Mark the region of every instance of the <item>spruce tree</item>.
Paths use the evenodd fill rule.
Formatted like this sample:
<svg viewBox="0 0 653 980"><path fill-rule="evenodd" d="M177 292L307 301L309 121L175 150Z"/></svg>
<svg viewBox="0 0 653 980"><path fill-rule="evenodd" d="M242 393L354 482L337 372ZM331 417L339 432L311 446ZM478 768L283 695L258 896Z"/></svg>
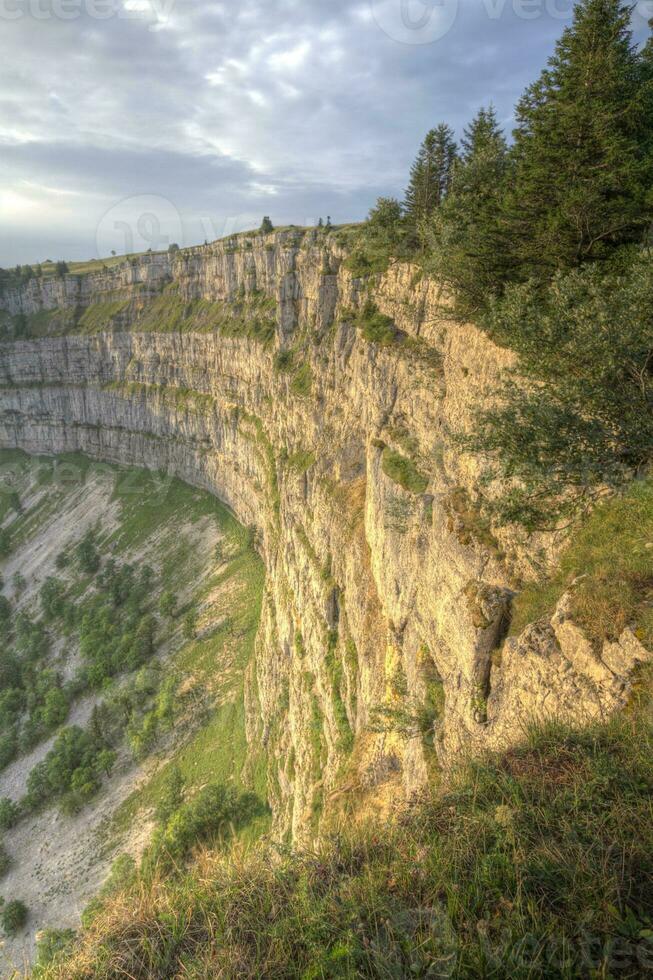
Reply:
<svg viewBox="0 0 653 980"><path fill-rule="evenodd" d="M498 123L495 108L491 104L488 108L482 107L469 125L465 128L461 142L461 150L460 159L463 164L469 163L483 153L500 150L502 154L506 152L506 140Z"/></svg>
<svg viewBox="0 0 653 980"><path fill-rule="evenodd" d="M547 277L555 268L567 268L608 256L616 246L640 241L652 215L647 195L650 178L651 89L649 55L637 53L630 29L630 9L617 0L582 0L574 9L573 24L564 31L548 64L538 80L528 88L517 107L514 154L515 170L511 191L504 203L508 242L514 245L522 279L533 275Z"/></svg>
<svg viewBox="0 0 653 980"><path fill-rule="evenodd" d="M482 308L507 274L506 267L511 260L503 238L500 204L509 168L509 160L506 140L498 124L494 108L481 109L465 131L461 141L462 153L454 166L449 193L426 225L425 238L429 251L428 266L435 277L455 295L459 312L471 316Z"/></svg>
<svg viewBox="0 0 653 980"><path fill-rule="evenodd" d="M425 219L429 217L442 202L450 186L453 169L457 154L457 149L453 132L449 126L442 123L426 135L410 172L410 179L403 204L403 208L410 230L417 236Z"/></svg>

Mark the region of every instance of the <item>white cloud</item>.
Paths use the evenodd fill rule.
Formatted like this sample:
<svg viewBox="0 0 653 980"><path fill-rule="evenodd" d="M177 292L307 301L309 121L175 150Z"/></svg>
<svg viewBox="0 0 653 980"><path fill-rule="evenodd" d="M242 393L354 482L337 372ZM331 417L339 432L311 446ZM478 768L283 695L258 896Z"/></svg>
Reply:
<svg viewBox="0 0 653 980"><path fill-rule="evenodd" d="M184 218L188 236L207 237L206 228L259 219L268 212L277 223L330 213L335 221L363 217L378 194L401 194L410 161L425 130L444 118L459 129L480 104L492 97L502 118L510 119L514 100L544 60L561 25L545 20L526 22L513 17L508 3L500 20L488 20L482 4L464 0L454 29L441 43L419 47L395 43L376 25L370 3L333 0L327 5L301 0L253 0L241 5L210 0L122 0L129 17L42 22L28 17L3 23L0 35L0 182L5 198L0 213L0 265L43 258L43 249L62 257L89 256L99 219L113 203L148 193L172 201ZM167 12L166 30L153 31L152 7Z"/></svg>
<svg viewBox="0 0 653 980"><path fill-rule="evenodd" d="M309 41L305 40L288 49L271 54L268 59L268 63L274 72L296 71L304 65L311 51L311 45Z"/></svg>

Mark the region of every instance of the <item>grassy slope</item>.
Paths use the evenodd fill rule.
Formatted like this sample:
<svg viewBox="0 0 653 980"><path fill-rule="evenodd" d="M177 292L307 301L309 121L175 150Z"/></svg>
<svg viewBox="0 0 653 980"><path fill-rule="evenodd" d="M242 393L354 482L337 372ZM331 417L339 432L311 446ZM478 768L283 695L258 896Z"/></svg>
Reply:
<svg viewBox="0 0 653 980"><path fill-rule="evenodd" d="M631 714L581 734L551 728L534 736L522 747L460 773L449 792L404 814L394 826L346 833L322 845L316 853L272 857L266 851L222 857L202 852L189 872L111 897L74 952L46 973L48 978L236 977L494 977L498 978L643 976L645 964L653 965L653 746L650 708L642 704Z"/></svg>

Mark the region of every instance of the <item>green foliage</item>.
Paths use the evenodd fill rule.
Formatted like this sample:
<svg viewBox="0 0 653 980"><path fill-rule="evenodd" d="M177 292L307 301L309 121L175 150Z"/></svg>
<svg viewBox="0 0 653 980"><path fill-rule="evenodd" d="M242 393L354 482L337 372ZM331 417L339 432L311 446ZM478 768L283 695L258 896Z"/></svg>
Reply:
<svg viewBox="0 0 653 980"><path fill-rule="evenodd" d="M376 305L372 300L368 300L363 306L359 314L356 318L355 323L362 335L367 341L379 344L381 346L387 346L396 342L400 336L393 320L379 311Z"/></svg>
<svg viewBox="0 0 653 980"><path fill-rule="evenodd" d="M109 677L126 670L134 670L150 659L154 652L156 625L154 618L147 610L151 589L152 572L148 567L142 567L138 573L129 562L119 566L110 559L99 579L97 591L85 601L79 615L79 635L80 651L86 663L87 678L90 684L98 686Z"/></svg>
<svg viewBox="0 0 653 980"><path fill-rule="evenodd" d="M382 470L392 480L410 493L421 494L426 491L428 484L428 478L421 473L410 459L387 447L382 451Z"/></svg>
<svg viewBox="0 0 653 980"><path fill-rule="evenodd" d="M494 461L489 474L520 481L500 499L496 509L499 520L521 522L529 528L548 526L583 509L608 487L616 488L647 466L653 455L653 271L649 259L641 257L623 274L608 274L595 267L558 275L547 290L530 283L509 288L504 299L494 304L487 318L487 328L499 342L509 344L519 355L517 377L506 385L503 405L480 412L475 431L466 444Z"/></svg>
<svg viewBox="0 0 653 980"><path fill-rule="evenodd" d="M98 790L102 775L110 772L116 757L105 745L75 725L63 730L44 759L33 768L28 777L26 803L28 807L34 808L54 799L63 799L63 805L67 812L74 812Z"/></svg>
<svg viewBox="0 0 653 980"><path fill-rule="evenodd" d="M16 935L22 929L26 923L28 915L28 910L26 905L21 900L15 899L4 904L0 910L0 919L4 930L7 935L12 936Z"/></svg>
<svg viewBox="0 0 653 980"><path fill-rule="evenodd" d="M0 830L7 830L14 826L18 819L20 811L18 805L11 799L5 797L0 799Z"/></svg>
<svg viewBox="0 0 653 980"><path fill-rule="evenodd" d="M177 612L177 596L170 590L165 590L161 595L159 602L159 610L162 616L170 619L174 618Z"/></svg>
<svg viewBox="0 0 653 980"><path fill-rule="evenodd" d="M40 599L43 612L46 621L51 621L61 617L64 613L66 608L65 597L65 589L62 582L51 576L46 579L41 588L40 593Z"/></svg>
<svg viewBox="0 0 653 980"><path fill-rule="evenodd" d="M269 216L265 216L262 221L260 228L261 234L268 234L274 232L274 227L271 220Z"/></svg>
<svg viewBox="0 0 653 980"><path fill-rule="evenodd" d="M193 609L188 612L184 618L182 628L185 639L190 640L195 639L197 632L197 611Z"/></svg>
<svg viewBox="0 0 653 980"><path fill-rule="evenodd" d="M92 531L88 531L75 548L75 553L78 564L82 571L87 574L95 574L98 570L100 566L100 558L95 540L95 536Z"/></svg>
<svg viewBox="0 0 653 980"><path fill-rule="evenodd" d="M133 753L137 757L141 757L149 752L160 735L172 727L175 711L175 697L178 684L177 677L173 674L165 678L156 695L152 707L140 716L135 712L127 729L128 740Z"/></svg>
<svg viewBox="0 0 653 980"><path fill-rule="evenodd" d="M262 812L261 800L253 793L239 793L234 788L216 784L205 786L190 802L183 803L170 814L164 825L156 831L144 862L145 869L155 866L157 862L180 864L186 861L194 848L202 844L211 844L215 846L228 840L234 832Z"/></svg>
<svg viewBox="0 0 653 980"><path fill-rule="evenodd" d="M172 817L181 807L184 801L184 793L185 781L182 773L178 766L173 766L167 774L155 811L155 819L160 827L165 828Z"/></svg>
<svg viewBox="0 0 653 980"><path fill-rule="evenodd" d="M71 929L63 929L47 928L39 931L36 946L36 962L32 974L35 980L43 976L43 972L49 967L62 959L65 954L70 948L75 937L75 932Z"/></svg>
<svg viewBox="0 0 653 980"><path fill-rule="evenodd" d="M510 164L506 141L497 123L494 109L481 109L466 131L462 141L463 153L454 166L449 192L429 222L422 225L422 232L427 251L424 261L425 266L455 297L459 313L473 315L484 309L509 275L514 264L510 249L506 244L501 213L501 207Z"/></svg>
<svg viewBox="0 0 653 980"><path fill-rule="evenodd" d="M652 99L650 49L638 53L630 31L631 8L616 0L583 0L574 7L573 24L564 31L549 62L539 79L529 87L517 106L513 171L505 200L506 240L515 251L519 277L546 276L555 270L606 257L613 248L642 240L651 218L651 121Z"/></svg>
<svg viewBox="0 0 653 980"><path fill-rule="evenodd" d="M10 555L12 550L11 535L8 528L0 528L0 559L6 558Z"/></svg>
<svg viewBox="0 0 653 980"><path fill-rule="evenodd" d="M409 254L408 231L402 212L401 204L397 200L388 198L380 198L370 212L367 221L357 233L349 255L343 265L354 277L358 278L386 271L390 260L405 257Z"/></svg>
<svg viewBox="0 0 653 980"><path fill-rule="evenodd" d="M448 125L442 123L428 132L421 146L417 157L411 169L409 185L406 191L403 207L407 225L413 238L418 238L425 223L442 203L450 187L457 151L453 132Z"/></svg>
<svg viewBox="0 0 653 980"><path fill-rule="evenodd" d="M0 877L2 877L6 874L10 867L12 862L10 857L4 845L5 844L0 843Z"/></svg>

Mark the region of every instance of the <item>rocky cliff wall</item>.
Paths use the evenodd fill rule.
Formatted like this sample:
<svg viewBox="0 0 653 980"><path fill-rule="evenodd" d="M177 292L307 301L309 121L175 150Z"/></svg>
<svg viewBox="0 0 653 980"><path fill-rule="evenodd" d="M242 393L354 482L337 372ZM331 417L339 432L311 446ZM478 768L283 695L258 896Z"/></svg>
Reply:
<svg viewBox="0 0 653 980"><path fill-rule="evenodd" d="M570 622L563 602L550 622L534 624L519 638L504 642L514 590L556 551L553 540L528 541L513 531L491 529L474 503L481 462L461 454L453 435L470 427L475 407L493 396L512 358L474 327L445 319L437 286L406 265L396 265L372 282L352 278L334 235L288 233L236 239L168 256L153 256L90 276L35 282L5 293L3 304L10 317L21 313L45 335L32 340L7 340L0 348L0 445L47 453L80 450L97 458L167 470L222 497L244 523L255 526L269 573L255 657L249 669L246 699L248 738L268 748L270 797L278 831L303 838L338 808L359 812L419 793L439 768L468 752L503 746L517 740L532 717L554 716L582 720L606 713L627 699L632 669L645 653L629 634L601 657ZM393 320L399 332L379 336L369 324L376 310ZM248 317L269 316L273 330L249 329ZM70 330L101 325L100 333L60 333L63 310ZM167 310L182 299L184 309L171 329Z"/></svg>

